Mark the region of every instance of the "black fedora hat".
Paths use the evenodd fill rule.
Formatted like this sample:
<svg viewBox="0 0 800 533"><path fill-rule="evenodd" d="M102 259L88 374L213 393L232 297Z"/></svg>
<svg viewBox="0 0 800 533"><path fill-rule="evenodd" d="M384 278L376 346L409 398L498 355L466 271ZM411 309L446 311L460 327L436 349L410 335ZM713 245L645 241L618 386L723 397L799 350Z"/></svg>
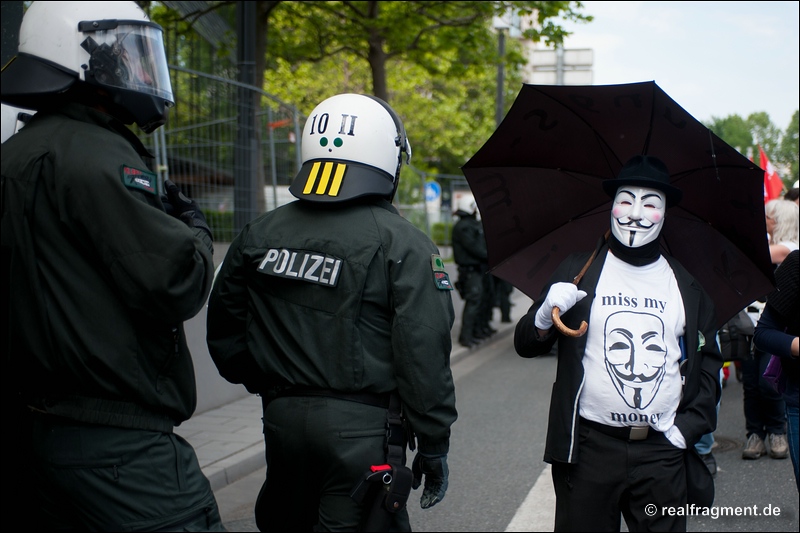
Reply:
<svg viewBox="0 0 800 533"><path fill-rule="evenodd" d="M664 163L656 157L644 155L637 155L627 161L616 178L606 180L602 182L603 189L610 197L614 198L620 186L631 185L650 188L662 191L666 196L667 206L671 207L679 203L682 196L682 191L671 185L668 171Z"/></svg>

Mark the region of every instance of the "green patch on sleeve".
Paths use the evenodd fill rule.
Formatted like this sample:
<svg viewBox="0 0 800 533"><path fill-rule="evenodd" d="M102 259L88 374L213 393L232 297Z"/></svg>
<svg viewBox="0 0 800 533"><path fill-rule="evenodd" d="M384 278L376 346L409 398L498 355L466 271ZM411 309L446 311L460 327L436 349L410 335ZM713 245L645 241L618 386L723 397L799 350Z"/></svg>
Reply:
<svg viewBox="0 0 800 533"><path fill-rule="evenodd" d="M125 186L131 189L139 190L152 195L158 195L158 179L157 174L146 170L137 169L126 165L121 166L121 177Z"/></svg>
<svg viewBox="0 0 800 533"><path fill-rule="evenodd" d="M431 264L433 272L444 272L446 271L445 267L444 262L440 255L436 254L431 254Z"/></svg>
<svg viewBox="0 0 800 533"><path fill-rule="evenodd" d="M434 278L436 287L440 290L453 290L453 286L450 281L449 276L446 272L434 272Z"/></svg>

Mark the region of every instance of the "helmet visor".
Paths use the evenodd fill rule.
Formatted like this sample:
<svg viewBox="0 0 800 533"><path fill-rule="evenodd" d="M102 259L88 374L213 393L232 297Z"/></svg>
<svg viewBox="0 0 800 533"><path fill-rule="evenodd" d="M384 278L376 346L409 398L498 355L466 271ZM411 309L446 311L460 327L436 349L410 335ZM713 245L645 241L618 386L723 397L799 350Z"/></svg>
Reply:
<svg viewBox="0 0 800 533"><path fill-rule="evenodd" d="M170 104L174 104L166 56L163 45L162 31L159 25L127 21L114 21L113 27L105 29L86 28L90 23L81 23L80 28L86 32L87 37L81 46L90 53L90 70L96 81L102 85L129 90L162 98ZM107 28L102 23L99 28Z"/></svg>

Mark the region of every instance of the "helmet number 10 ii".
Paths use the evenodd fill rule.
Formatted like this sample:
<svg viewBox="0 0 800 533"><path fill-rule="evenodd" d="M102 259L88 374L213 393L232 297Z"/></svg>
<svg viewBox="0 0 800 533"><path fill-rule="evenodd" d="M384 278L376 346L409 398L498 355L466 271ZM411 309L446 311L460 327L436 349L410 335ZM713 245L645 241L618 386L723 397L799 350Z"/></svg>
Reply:
<svg viewBox="0 0 800 533"><path fill-rule="evenodd" d="M407 163L410 159L411 149L401 120L387 103L373 96L354 94L342 94L326 99L312 111L304 127L301 152L303 164L300 171L290 187L290 192L298 198L314 202L340 202L364 196L375 195L391 200L396 192L404 152Z"/></svg>
<svg viewBox="0 0 800 533"><path fill-rule="evenodd" d="M355 124L357 117L356 115L342 115L341 125L338 134L341 135L345 135L354 136ZM315 135L315 127L318 133L322 134L326 132L328 127L329 117L328 113L325 113L319 117L319 122L317 125L317 115L311 116L311 128L310 135ZM338 147L342 145L342 140L338 138L333 143L338 143ZM347 126L348 120L349 118L349 129Z"/></svg>

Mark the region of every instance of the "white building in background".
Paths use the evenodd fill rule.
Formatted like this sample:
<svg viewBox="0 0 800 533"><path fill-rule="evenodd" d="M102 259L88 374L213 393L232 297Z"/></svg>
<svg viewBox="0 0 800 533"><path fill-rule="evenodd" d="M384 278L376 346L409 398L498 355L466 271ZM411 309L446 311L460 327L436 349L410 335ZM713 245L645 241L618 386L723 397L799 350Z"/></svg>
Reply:
<svg viewBox="0 0 800 533"><path fill-rule="evenodd" d="M523 69L523 82L531 84L558 85L593 85L593 65L594 53L593 49L577 49L549 48L541 43L535 43L528 41L523 41L522 45L525 50L528 62ZM522 31L531 27L536 22L534 17L523 17L518 23ZM509 36L515 36L512 31Z"/></svg>
<svg viewBox="0 0 800 533"><path fill-rule="evenodd" d="M523 71L523 79L524 83L555 85L593 85L593 49L567 49L559 48L555 50L544 48L536 49L537 44L531 43L525 47L531 49L528 54L528 62Z"/></svg>

